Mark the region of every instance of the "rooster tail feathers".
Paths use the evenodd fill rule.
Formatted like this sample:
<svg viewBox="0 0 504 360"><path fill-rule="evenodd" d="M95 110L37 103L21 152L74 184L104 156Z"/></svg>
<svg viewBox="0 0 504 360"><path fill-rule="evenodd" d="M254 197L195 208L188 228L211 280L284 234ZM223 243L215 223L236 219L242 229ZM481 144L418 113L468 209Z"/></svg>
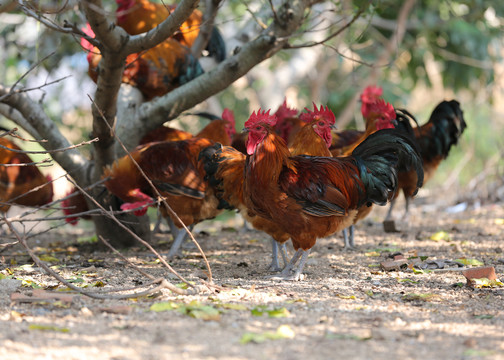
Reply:
<svg viewBox="0 0 504 360"><path fill-rule="evenodd" d="M414 169L418 175L417 188L421 187L423 183L423 171L422 160L414 142L406 136L395 129L385 129L376 132L367 137L353 152L352 155L355 159L360 172L361 179L366 189L367 197L367 202L371 202L379 205L385 205L387 201L393 197L397 189L397 172L399 168L404 169Z"/></svg>
<svg viewBox="0 0 504 360"><path fill-rule="evenodd" d="M212 57L219 63L226 59L226 46L223 38L219 30L214 26L209 40L206 49L211 57Z"/></svg>
<svg viewBox="0 0 504 360"><path fill-rule="evenodd" d="M429 121L432 125L430 132L419 138L419 143L422 153L428 161L437 156L447 157L452 145L456 145L460 137L467 126L465 122L459 102L455 100L444 101L437 105L430 116Z"/></svg>

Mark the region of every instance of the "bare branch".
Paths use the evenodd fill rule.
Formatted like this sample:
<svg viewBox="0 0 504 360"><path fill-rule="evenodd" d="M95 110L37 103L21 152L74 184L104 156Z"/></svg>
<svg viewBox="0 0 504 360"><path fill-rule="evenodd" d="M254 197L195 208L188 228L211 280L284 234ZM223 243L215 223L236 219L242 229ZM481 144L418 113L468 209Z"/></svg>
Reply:
<svg viewBox="0 0 504 360"><path fill-rule="evenodd" d="M9 119L18 125L30 134L34 139L39 139L42 137L38 133L26 120L20 112L12 107L11 107L4 103L0 103L0 115L2 115L6 118Z"/></svg>
<svg viewBox="0 0 504 360"><path fill-rule="evenodd" d="M311 47L323 44L342 33L344 31L354 23L364 12L369 7L370 3L369 1L366 6L362 8L354 15L350 21L340 28L335 32L331 34L324 39L316 42L314 41L308 43L297 45L291 45L288 43L283 47L286 49L296 49L308 47Z"/></svg>
<svg viewBox="0 0 504 360"><path fill-rule="evenodd" d="M54 149L55 150L34 151L30 151L14 149L1 145L0 144L0 148L17 153L34 154L48 154L46 153L52 154L67 151L71 149L75 149L79 147L93 143L99 141L97 140L99 139L95 138L88 141L84 141L78 144L68 146L64 148ZM41 141L42 143L47 141Z"/></svg>
<svg viewBox="0 0 504 360"><path fill-rule="evenodd" d="M22 11L27 15L35 19L49 28L55 31L68 34L73 32L72 30L61 26L57 24L50 19L45 16L41 13L32 8L29 4L25 4L23 0L18 1ZM62 11L65 7L68 2L68 0L58 12Z"/></svg>

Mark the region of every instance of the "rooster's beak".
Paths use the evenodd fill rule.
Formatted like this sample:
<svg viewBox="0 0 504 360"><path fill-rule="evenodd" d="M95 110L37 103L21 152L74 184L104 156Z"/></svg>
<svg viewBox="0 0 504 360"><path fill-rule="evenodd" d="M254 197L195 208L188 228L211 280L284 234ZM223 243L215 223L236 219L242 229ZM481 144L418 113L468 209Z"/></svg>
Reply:
<svg viewBox="0 0 504 360"><path fill-rule="evenodd" d="M242 130L243 133L248 133L249 131L250 130L246 127L245 126Z"/></svg>

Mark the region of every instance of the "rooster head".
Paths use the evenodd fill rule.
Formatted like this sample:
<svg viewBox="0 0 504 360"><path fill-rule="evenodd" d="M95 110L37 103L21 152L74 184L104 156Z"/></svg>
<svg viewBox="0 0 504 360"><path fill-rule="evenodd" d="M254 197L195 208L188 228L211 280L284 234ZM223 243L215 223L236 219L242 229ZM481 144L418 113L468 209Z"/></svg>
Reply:
<svg viewBox="0 0 504 360"><path fill-rule="evenodd" d="M377 102L370 107L370 115L375 118L376 124L376 129L378 130L390 128L395 128L395 123L396 115L395 111L393 107L390 103L385 102L383 99L379 99Z"/></svg>
<svg viewBox="0 0 504 360"><path fill-rule="evenodd" d="M361 103L362 101L361 108L361 113L366 120L370 114L370 107L380 99L383 93L383 88L374 86L369 86L365 88L360 97Z"/></svg>
<svg viewBox="0 0 504 360"><path fill-rule="evenodd" d="M335 115L326 105L325 109L322 104L319 109L314 102L313 104L314 110L312 111L307 108L304 109L308 112L300 114L300 119L306 123L311 123L315 131L326 143L328 147L331 145L332 140L332 136L331 129L335 123Z"/></svg>
<svg viewBox="0 0 504 360"><path fill-rule="evenodd" d="M278 120L278 124L277 125L281 123L283 120L287 118L296 116L298 112L297 109L288 107L286 98L285 98L283 103L279 107L275 113L276 116Z"/></svg>
<svg viewBox="0 0 504 360"><path fill-rule="evenodd" d="M250 156L253 154L257 145L262 141L275 125L277 123L277 119L276 115L270 115L270 110L267 111L259 109L256 114L255 110L244 124L245 126L244 131L247 131L249 134L247 141L247 152Z"/></svg>

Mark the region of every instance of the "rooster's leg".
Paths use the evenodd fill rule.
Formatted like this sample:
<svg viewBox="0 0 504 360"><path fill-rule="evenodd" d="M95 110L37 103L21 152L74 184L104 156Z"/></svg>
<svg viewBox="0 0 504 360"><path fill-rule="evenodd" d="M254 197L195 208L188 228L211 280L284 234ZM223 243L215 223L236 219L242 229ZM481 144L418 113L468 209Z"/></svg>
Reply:
<svg viewBox="0 0 504 360"><path fill-rule="evenodd" d="M278 246L283 260L284 268L288 263L288 254L286 246L286 242L283 243Z"/></svg>
<svg viewBox="0 0 504 360"><path fill-rule="evenodd" d="M404 206L405 209L404 210L403 221L406 221L406 223L409 219L409 208L410 198L406 196L405 195L404 200L406 200L406 204Z"/></svg>
<svg viewBox="0 0 504 360"><path fill-rule="evenodd" d="M280 265L279 267L278 252L278 244L272 237L271 241L272 249L272 259L271 263L269 267L269 271L273 272L277 272L281 270Z"/></svg>
<svg viewBox="0 0 504 360"><path fill-rule="evenodd" d="M170 229L170 232L175 240L176 236L177 237L179 230L175 225L172 219L169 216L165 218Z"/></svg>
<svg viewBox="0 0 504 360"><path fill-rule="evenodd" d="M346 228L342 230L344 243L344 249L348 249L350 248L350 244L349 241L347 228Z"/></svg>
<svg viewBox="0 0 504 360"><path fill-rule="evenodd" d="M394 199L390 201L390 206L388 212L384 221L390 221L392 217L392 211L394 206L396 202L396 200Z"/></svg>
<svg viewBox="0 0 504 360"><path fill-rule="evenodd" d="M299 281L301 278L301 274L311 249L306 250L306 251L300 248L295 253L291 260L280 274L280 276L272 277L276 279ZM291 272L295 266L300 257L301 259L298 266L292 275Z"/></svg>
<svg viewBox="0 0 504 360"><path fill-rule="evenodd" d="M177 229L177 232L175 238L174 236L174 241L167 256L168 259L172 259L174 256L178 254L178 251L181 245L188 236L187 230L183 229ZM187 228L192 231L193 226L194 225L192 225Z"/></svg>
<svg viewBox="0 0 504 360"><path fill-rule="evenodd" d="M354 230L355 228L353 224L349 227L349 243L350 249L355 249L354 234Z"/></svg>

